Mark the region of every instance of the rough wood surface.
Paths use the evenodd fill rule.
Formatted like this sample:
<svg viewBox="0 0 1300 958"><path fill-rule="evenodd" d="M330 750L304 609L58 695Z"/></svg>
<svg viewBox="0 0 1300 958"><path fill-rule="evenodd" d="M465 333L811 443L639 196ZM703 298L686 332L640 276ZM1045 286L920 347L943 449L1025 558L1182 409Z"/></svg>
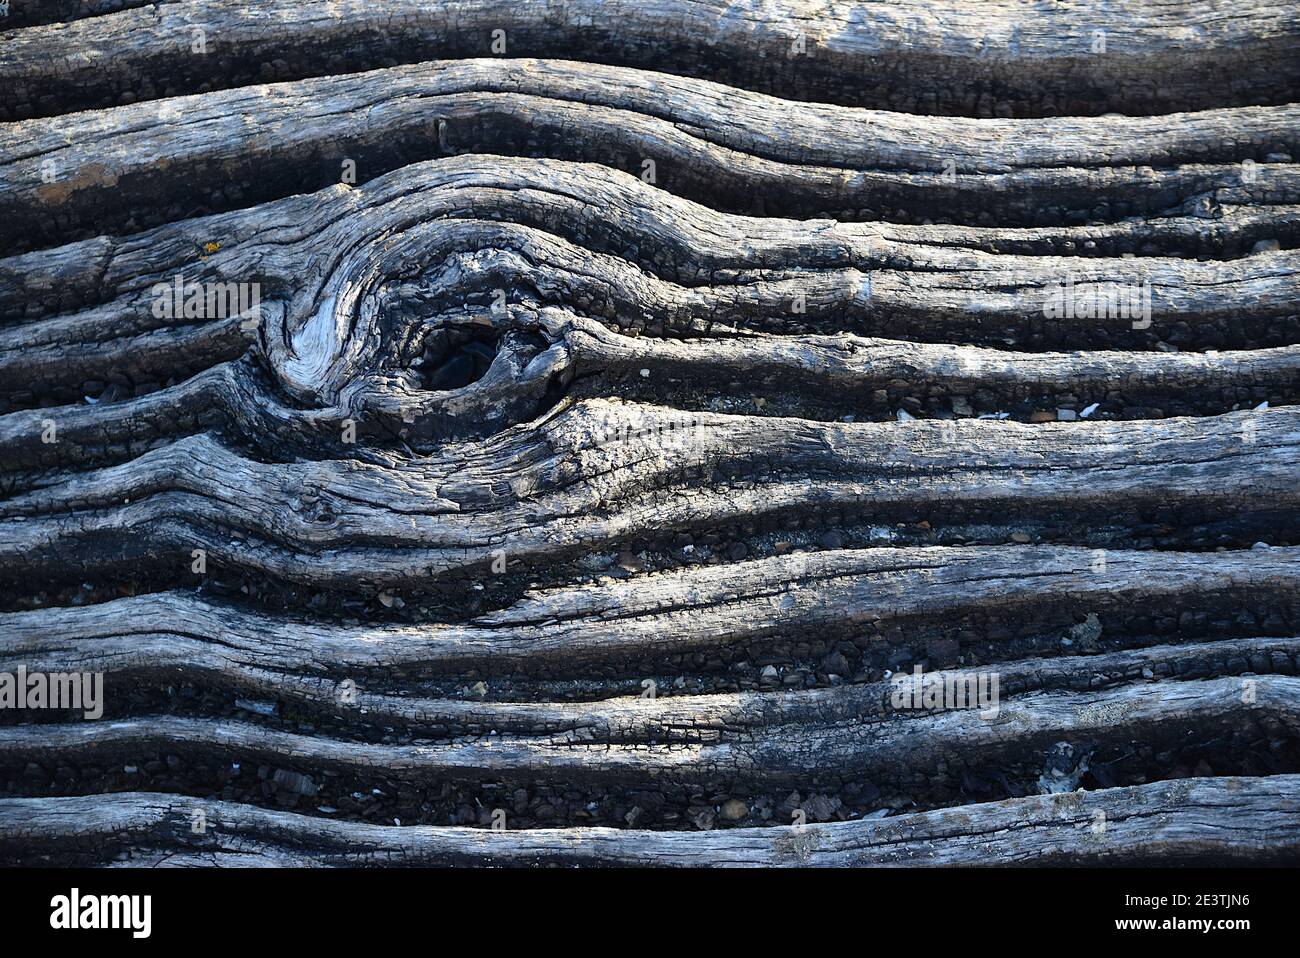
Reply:
<svg viewBox="0 0 1300 958"><path fill-rule="evenodd" d="M131 8L62 25L13 30L0 48L0 80L12 84L4 115L17 118L109 105L126 95L136 99L366 68L370 65L445 57L573 55L583 59L695 75L798 99L858 103L906 112L981 116L1168 112L1290 100L1300 76L1300 32L1290 4L1277 0L1194 2L1178 0L1100 9L1080 0L1044 6L1001 0L972 5L955 0L916 0L865 7L836 0L736 3L719 0L577 0L559 5L545 0L519 0L506 6L489 0L456 0L432 5L422 0L270 0L252 5L233 0L210 0Z"/></svg>
<svg viewBox="0 0 1300 958"><path fill-rule="evenodd" d="M963 809L909 814L890 820L859 821L786 828L695 833L652 832L602 828L540 829L518 832L466 828L392 827L339 822L217 801L130 793L110 798L0 799L0 849L29 842L42 852L100 858L106 844L128 864L239 866L329 865L342 867L447 864L535 865L580 864L706 867L982 866L991 864L1258 863L1290 860L1300 848L1300 781L1292 774L1265 779L1201 779L1001 801ZM192 832L196 810L214 824L204 836Z"/></svg>
<svg viewBox="0 0 1300 958"><path fill-rule="evenodd" d="M486 569L499 549L528 565L547 565L581 551L608 548L634 528L645 538L825 509L845 510L864 522L888 522L928 512L989 523L1011 508L1020 522L1136 522L1147 513L1192 511L1239 522L1264 537L1277 514L1294 518L1300 497L1293 475L1300 452L1300 416L1293 410L1232 414L1209 430L1202 420L1173 419L1138 426L1100 423L1077 427L1008 424L829 424L787 419L727 416L589 401L478 443L450 444L414 463L391 467L338 460L270 464L242 457L205 437L187 437L132 460L14 495L0 505L0 575L80 575L91 566L102 570L148 558L179 564L196 547L215 559L283 579L339 587L360 583L411 587L451 573ZM1243 441L1245 424L1254 425L1252 442ZM776 475L766 474L771 461L782 463Z"/></svg>
<svg viewBox="0 0 1300 958"><path fill-rule="evenodd" d="M651 160L656 186L732 211L844 219L953 219L986 226L1061 225L1183 211L1218 212L1222 193L1246 186L1269 208L1297 201L1294 166L1276 158L1300 154L1300 106L1252 107L1167 116L1001 120L926 117L789 101L665 74L565 61L485 60L442 62L203 94L129 106L27 123L0 142L0 155L10 154L0 193L1 238L11 244L48 245L62 238L51 229L155 225L206 202L212 209L237 206L338 183L344 162L352 163L359 182L421 159L465 153L520 154L594 161L640 175ZM1282 209L1268 221L1272 237L1294 234L1294 216Z"/></svg>
<svg viewBox="0 0 1300 958"><path fill-rule="evenodd" d="M28 865L550 865L1266 864L1300 862L1300 411L1300 20L1281 2L1127 5L1104 14L1084 3L594 3L61 1L18 5L1 37L0 200L0 674L103 673L103 712L0 710L0 862ZM251 288L257 302L234 311L210 305Z"/></svg>
<svg viewBox="0 0 1300 958"><path fill-rule="evenodd" d="M383 745L283 732L248 723L169 716L0 729L0 745L13 762L43 761L62 766L104 765L137 754L183 754L192 760L214 756L260 763L286 761L321 772L380 773L417 782L494 777L509 784L670 783L704 784L721 779L738 786L758 782L790 787L818 778L868 776L879 786L953 778L1000 761L1012 764L1021 754L1044 754L1057 742L1068 738L1098 750L1139 740L1165 746L1179 744L1190 724L1204 735L1253 734L1252 723L1264 718L1293 731L1300 725L1300 678L1268 676L1253 680L1254 701L1243 705L1242 678L1161 683L1085 693L1032 691L1002 704L994 718L973 710L903 716L902 721L876 722L827 698L762 710L762 724L706 734L716 719L710 710L699 715L704 741L687 736L661 743L651 728L649 740L610 742L594 730L582 727L556 735L496 734L469 741L411 745Z"/></svg>
<svg viewBox="0 0 1300 958"><path fill-rule="evenodd" d="M912 630L974 610L1009 618L1015 610L1060 606L1061 621L1069 621L1070 606L1133 615L1147 603L1208 603L1228 597L1266 602L1298 591L1295 549L1270 549L1236 560L1198 554L1077 549L966 547L954 548L846 550L771 558L694 572L665 573L526 595L512 606L459 624L340 626L245 611L179 593L161 593L76 609L55 609L4 614L13 666L21 655L132 669L201 667L237 671L244 666L286 674L333 675L337 680L357 669L382 682L389 671L469 671L477 666L502 673L514 668L581 669L587 662L746 644L780 632L902 625ZM1016 575L1027 564L1035 570L1032 576Z"/></svg>

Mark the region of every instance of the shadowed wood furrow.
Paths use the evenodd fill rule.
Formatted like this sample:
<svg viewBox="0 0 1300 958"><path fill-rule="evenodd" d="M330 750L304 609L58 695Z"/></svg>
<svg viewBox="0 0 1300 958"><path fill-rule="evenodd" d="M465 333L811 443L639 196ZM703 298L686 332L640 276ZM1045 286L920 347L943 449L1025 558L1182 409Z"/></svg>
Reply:
<svg viewBox="0 0 1300 958"><path fill-rule="evenodd" d="M370 2L57 0L16 10L1 38L0 177L0 858L20 864L374 865L1231 864L1300 861L1300 410L1300 19L1273 0L1097 10L1085 3L812 3ZM80 703L33 700L68 689L77 675L91 682Z"/></svg>
<svg viewBox="0 0 1300 958"><path fill-rule="evenodd" d="M488 0L459 0L433 5L417 0L335 0L330 2L208 0L202 3L168 3L10 33L0 53L0 81L13 84L1 118L21 118L110 105L117 102L361 69L404 61L450 57L581 55L581 59L699 76L796 99L854 103L908 112L987 116L1166 112L1289 101L1300 78L1300 33L1289 3L1264 0L1238 4L1175 2L1100 12L1079 1L1034 8L1006 0L974 6L953 0L915 0L865 9L845 3L759 3L579 0L559 7L544 0L525 0L505 6Z"/></svg>
<svg viewBox="0 0 1300 958"><path fill-rule="evenodd" d="M180 0L32 0L28 2L21 0L11 0L7 16L0 18L0 31L27 26L65 22L116 12L128 8L145 6L154 3L183 2Z"/></svg>

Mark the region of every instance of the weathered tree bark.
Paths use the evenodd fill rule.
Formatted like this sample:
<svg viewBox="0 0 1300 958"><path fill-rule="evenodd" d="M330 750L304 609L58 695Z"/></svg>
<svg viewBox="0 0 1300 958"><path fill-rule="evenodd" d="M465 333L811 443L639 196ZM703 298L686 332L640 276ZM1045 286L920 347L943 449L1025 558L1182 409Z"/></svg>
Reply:
<svg viewBox="0 0 1300 958"><path fill-rule="evenodd" d="M100 671L129 681L185 680L234 690L264 702L285 701L357 727L398 725L437 737L496 733L586 735L617 743L657 741L706 741L794 716L816 716L826 721L873 720L888 715L894 685L885 681L784 693L754 692L645 698L617 697L588 702L496 702L389 694L393 676L477 666L481 671L500 674L544 666L549 674L581 674L585 667L624 656L654 654L657 648L650 632L631 623L632 631L592 647L554 642L549 632L514 626L480 629L481 639L460 633L453 641L469 647L456 658L445 630L427 629L418 638L398 628L316 630L270 617L239 614L165 593L145 600L125 600L83 610L6 614L3 621L15 638L0 669ZM1078 657L1062 656L999 663L1000 689L1007 694L1043 689L1096 690L1155 675L1184 678L1250 672L1300 672L1300 645L1296 638L1254 638L1153 646ZM738 596L731 605L743 604L751 629L720 634L708 609L649 617L661 630L678 620L703 622L673 642L673 648L737 646L788 625L827 627L806 609L776 619L757 601ZM818 588L823 603L843 608L845 617L879 614ZM900 611L877 620L923 628L923 615ZM361 680L346 708L339 698L340 683ZM978 674L968 669L951 671L956 682ZM1151 601L1154 591L1138 593L1137 601ZM614 678L605 684L615 691L624 683ZM366 657L347 654L364 646ZM184 633L171 623L187 622ZM1196 595L1194 586L1179 594Z"/></svg>
<svg viewBox="0 0 1300 958"><path fill-rule="evenodd" d="M578 0L558 7L544 0L520 0L506 7L488 0L459 0L433 5L417 0L334 0L330 3L272 0L252 6L232 0L168 3L10 33L0 53L0 80L12 84L2 117L19 118L111 105L124 97L143 99L420 60L500 55L531 57L580 54L587 60L695 75L792 98L859 104L907 112L988 116L1167 112L1290 101L1300 75L1300 31L1289 3L1267 0L1240 4L1175 2L1100 11L1092 3L1072 2L1032 8L1007 0L973 6L956 0L918 0L865 9L845 3L738 5L716 0L703 2Z"/></svg>
<svg viewBox="0 0 1300 958"><path fill-rule="evenodd" d="M1295 862L1300 733L1300 219L1300 28L1285 4L1129 6L1100 23L1088 5L839 4L370 2L92 1L23 8L0 37L0 83L10 84L0 128L0 673L105 673L104 713L0 711L0 859L23 864L1085 864ZM926 690L974 690L977 701L911 696Z"/></svg>
<svg viewBox="0 0 1300 958"><path fill-rule="evenodd" d="M874 226L728 217L665 194L633 178L593 166L466 157L408 167L354 190L339 185L316 194L160 228L147 239L112 242L96 253L83 243L0 261L0 312L38 317L11 323L2 335L13 393L39 381L71 390L131 361L130 378L192 371L195 363L237 355L254 332L244 320L191 321L157 316L159 297L171 281L258 283L262 288L263 347L283 387L298 400L337 397L376 355L391 363L427 340L430 318L449 311L482 312L495 305L563 305L630 330L687 335L752 327L783 333L852 326L932 341L962 336L997 344L1148 347L1164 336L1188 346L1287 345L1298 320L1295 253L1283 251L1228 261L1002 255L919 237L885 237ZM1072 319L1054 305L1066 294L1102 301L1122 289L1126 308L1104 318ZM322 267L304 276L299 265L306 256ZM357 314L366 297L378 297L376 308Z"/></svg>
<svg viewBox="0 0 1300 958"><path fill-rule="evenodd" d="M957 866L1076 864L1252 864L1292 860L1300 846L1296 815L1300 784L1297 777L1195 779L1081 793L1047 795L875 820L781 828L694 833L588 828L500 831L466 828L393 827L342 822L217 801L151 794L128 794L110 798L0 799L0 848L36 849L36 862L55 854L99 861L105 848L127 852L126 864L263 866L326 865L346 867L445 864L538 865L643 865L700 867L920 865ZM195 835L192 825L196 811L213 824L204 835Z"/></svg>
<svg viewBox="0 0 1300 958"><path fill-rule="evenodd" d="M465 153L542 156L593 161L646 177L662 188L729 211L854 220L955 220L984 226L1065 225L1189 211L1218 219L1242 187L1270 213L1267 238L1295 237L1297 220L1289 207L1300 195L1294 164L1278 160L1300 154L1300 107L1243 108L1174 116L989 120L927 117L786 101L688 78L563 61L471 60L434 63L214 93L158 104L146 103L31 122L0 144L16 161L0 167L0 238L16 248L59 242L68 228L140 228L179 218L200 205L221 210L335 184L345 176L359 182L422 159Z"/></svg>
<svg viewBox="0 0 1300 958"><path fill-rule="evenodd" d="M44 761L60 766L102 766L157 753L277 762L325 772L382 773L417 782L449 779L501 779L508 783L606 783L771 784L788 787L827 776L866 775L884 787L952 777L1046 753L1063 738L1093 749L1122 746L1136 739L1159 747L1178 747L1190 722L1204 736L1255 735L1254 722L1274 721L1293 733L1300 724L1300 678L1269 676L1252 679L1253 702L1243 705L1243 678L1144 685L1089 693L1038 692L1001 703L993 719L975 710L906 717L901 721L875 722L835 705L771 710L760 727L720 733L716 740L612 743L585 729L555 735L490 735L478 741L412 745L378 745L317 735L296 735L248 723L168 716L0 728L0 744L13 762Z"/></svg>
<svg viewBox="0 0 1300 958"><path fill-rule="evenodd" d="M531 567L614 545L630 532L654 541L679 533L835 508L866 524L932 515L948 522L996 523L1010 511L1020 523L1094 524L1101 516L1120 527L1187 511L1242 523L1246 538L1268 536L1277 515L1293 520L1300 492L1293 479L1300 446L1297 414L1289 410L1228 415L1211 430L1196 420L1171 420L1137 427L1096 423L1076 428L970 424L838 424L680 413L656 407L584 403L532 425L509 430L483 444L452 445L398 468L341 461L269 464L242 457L204 437L186 438L125 463L13 496L0 505L0 576L80 575L150 558L184 568L194 548L234 566L289 580L343 588L360 583L411 587L445 575L486 569L500 549ZM774 460L782 465L776 476L765 475Z"/></svg>
<svg viewBox="0 0 1300 958"><path fill-rule="evenodd" d="M1300 384L1300 349L1236 350L1229 354L1101 353L1031 353L938 344L915 344L853 336L777 336L761 333L685 341L626 336L563 308L508 309L512 321L542 332L549 347L536 364L537 350L519 342L500 347L501 369L473 385L424 401L441 428L469 434L489 431L505 412L525 421L537 410L551 381L558 376L575 395L612 397L623 393L664 403L685 388L736 396L748 413L826 419L852 407L858 419L893 419L913 381L928 383L932 394L947 393L931 412L960 419L977 415L969 397L980 393L982 407L1012 410L1001 415L1023 421L1058 395L1073 394L1103 403L1102 417L1149 417L1156 402L1172 414L1223 412L1240 403L1240 396L1262 394L1278 402ZM261 422L273 434L265 407L264 388L245 365L226 360L170 388L116 403L18 411L0 420L0 441L8 451L4 478L13 490L33 478L27 470L103 463L137 457L168 437L178 438L208 426ZM176 338L176 349L143 355L170 377L192 364L204 343L217 343L231 358L245 351L253 341L234 321L213 326L213 336ZM74 367L70 348L51 349L44 380L26 378L41 367L30 346L15 348L6 367L15 386L26 382L52 390ZM88 377L142 358L139 337L119 349L85 349L79 372ZM373 407L399 419L403 407L393 398L377 396ZM53 415L65 441L49 444L37 441ZM956 425L941 426L941 439L954 438ZM638 377L643 367L659 371L657 377ZM497 416L483 414L485 401ZM282 426L294 421L286 409Z"/></svg>
<svg viewBox="0 0 1300 958"><path fill-rule="evenodd" d="M361 670L383 684L387 672L547 670L558 675L579 671L595 662L629 660L749 643L816 630L861 632L901 626L922 635L957 631L960 617L973 612L1010 621L1021 611L1053 610L1042 631L1064 633L1084 611L1100 612L1117 632L1145 606L1161 603L1196 605L1255 603L1255 611L1289 615L1298 587L1296 549L1264 549L1236 559L1204 554L1047 548L953 548L845 550L804 554L549 590L459 624L339 626L240 610L173 592L136 597L86 608L9 613L3 619L14 652L49 660L56 651L79 665L87 661L138 670L157 657L158 669L185 668L184 658L223 670L241 665L286 674L325 674L340 679ZM1031 577L1016 573L1028 564L1036 571Z"/></svg>

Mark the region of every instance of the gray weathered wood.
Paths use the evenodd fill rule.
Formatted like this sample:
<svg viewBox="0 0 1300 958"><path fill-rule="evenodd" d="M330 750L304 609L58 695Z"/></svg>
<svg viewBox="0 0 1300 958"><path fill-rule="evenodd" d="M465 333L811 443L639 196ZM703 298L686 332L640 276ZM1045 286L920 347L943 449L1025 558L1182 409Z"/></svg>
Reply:
<svg viewBox="0 0 1300 958"><path fill-rule="evenodd" d="M1005 0L972 6L956 0L917 0L862 8L842 3L737 5L721 0L687 3L677 0L581 0L558 7L543 0L520 0L504 8L488 0L457 0L433 5L417 0L335 0L331 3L269 0L252 7L237 0L209 0L203 3L166 3L73 22L11 31L0 51L0 81L12 84L3 115L14 118L108 105L126 94L137 98L361 69L398 60L448 57L580 55L582 59L701 76L798 99L856 103L914 112L987 116L1164 112L1290 100L1300 74L1300 35L1290 4L1269 0L1234 3L1170 2L1098 12L1094 5L1077 1L1036 8ZM494 30L504 30L505 49L493 49Z"/></svg>
<svg viewBox="0 0 1300 958"><path fill-rule="evenodd" d="M16 124L0 132L0 174L0 241L17 248L52 244L73 228L121 229L164 222L200 205L224 209L326 186L348 174L358 183L417 160L453 154L525 154L594 161L641 176L652 160L654 184L721 209L786 216L884 220L954 219L987 226L1059 225L1210 207L1221 190L1247 186L1271 207L1295 199L1292 164L1267 159L1300 154L1300 106L1216 110L1167 116L1002 120L926 117L781 100L690 78L566 61L483 60L426 63L364 73L237 89ZM1275 236L1294 236L1294 219L1283 214L1270 223Z"/></svg>
<svg viewBox="0 0 1300 958"><path fill-rule="evenodd" d="M1134 510L1193 507L1240 519L1297 508L1300 491L1293 480L1300 442L1299 413L1290 408L1157 422L1030 426L1006 422L829 423L698 413L604 401L584 401L481 442L451 443L420 460L387 466L343 460L270 464L244 457L204 435L185 438L125 463L74 476L0 501L0 571L10 575L101 570L151 557L186 567L193 548L245 569L296 581L351 589L362 583L409 586L488 567L498 549L531 565L612 546L631 530L648 537L809 509L840 508L885 523L961 505L988 521L1011 507L1021 522L1067 516L1122 518Z"/></svg>
<svg viewBox="0 0 1300 958"><path fill-rule="evenodd" d="M0 672L104 672L103 718L50 711L0 715L0 857L6 864L373 865L1274 864L1298 861L1296 763L1300 728L1300 164L1300 22L1282 2L1128 5L910 0L892 4L449 0L53 1L39 9L17 0L1 40L0 159ZM894 699L919 670L954 684L999 679L995 707ZM259 291L250 313L158 309L177 281ZM1119 290L1130 309L1054 310L1054 300ZM507 832L468 827L496 809L510 809Z"/></svg>
<svg viewBox="0 0 1300 958"><path fill-rule="evenodd" d="M1044 755L1054 743L1065 740L1092 749L1138 742L1176 748L1190 724L1206 733L1232 731L1264 718L1294 730L1300 722L1300 677L1260 676L1193 681L1141 683L1088 693L1034 692L1000 702L995 717L967 709L925 714L896 713L888 719L860 715L861 710L825 708L825 703L770 711L763 725L721 734L719 740L611 743L587 729L552 735L501 734L445 744L379 745L327 736L290 733L248 722L160 715L49 725L0 726L0 746L12 762L46 761L56 765L104 765L162 753L220 757L262 763L281 759L306 768L365 774L383 773L419 782L444 779L500 779L508 782L579 783L762 783L788 787L821 777L866 775L883 784L959 779L961 772L1027 755Z"/></svg>
<svg viewBox="0 0 1300 958"><path fill-rule="evenodd" d="M104 848L128 850L133 864L264 866L524 865L563 864L713 867L798 866L964 866L1074 864L1254 864L1291 860L1300 848L1300 782L1294 774L1261 778L1221 778L1158 782L1134 787L1031 797L871 820L789 827L732 829L700 833L593 828L509 830L346 823L270 809L171 795L142 794L46 799L0 799L0 849L19 848L35 862L102 857ZM202 811L212 826L200 837L192 829L195 811Z"/></svg>

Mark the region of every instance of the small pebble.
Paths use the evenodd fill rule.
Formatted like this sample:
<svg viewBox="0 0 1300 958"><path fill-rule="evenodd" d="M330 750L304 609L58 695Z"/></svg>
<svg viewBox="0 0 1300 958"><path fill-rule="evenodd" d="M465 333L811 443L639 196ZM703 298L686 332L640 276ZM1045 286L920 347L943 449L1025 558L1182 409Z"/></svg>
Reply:
<svg viewBox="0 0 1300 958"><path fill-rule="evenodd" d="M727 821L737 821L743 818L749 813L749 809L745 802L735 799L731 799L721 805L720 814L723 819Z"/></svg>

